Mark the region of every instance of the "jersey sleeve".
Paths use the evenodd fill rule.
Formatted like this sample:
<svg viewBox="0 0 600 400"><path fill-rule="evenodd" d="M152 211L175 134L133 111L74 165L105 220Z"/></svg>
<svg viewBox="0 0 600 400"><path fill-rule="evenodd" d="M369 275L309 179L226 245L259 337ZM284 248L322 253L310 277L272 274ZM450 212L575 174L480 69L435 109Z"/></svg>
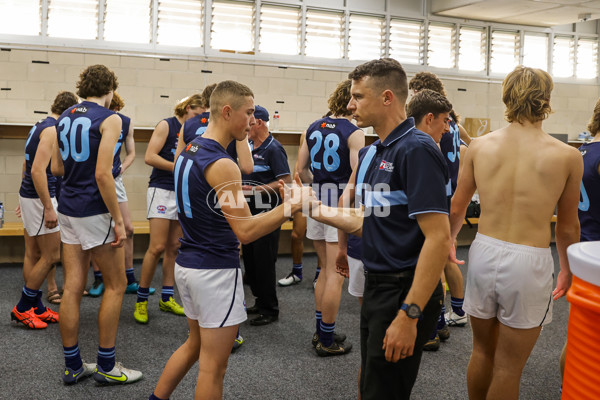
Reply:
<svg viewBox="0 0 600 400"><path fill-rule="evenodd" d="M409 217L414 219L418 214L429 213L438 213L449 214L448 195L448 178L447 167L440 152L439 155L434 152L438 149L428 148L428 145L421 145L414 148L407 154L406 163L402 171L405 176L403 180L406 184L406 192L408 204L408 213Z"/></svg>
<svg viewBox="0 0 600 400"><path fill-rule="evenodd" d="M290 172L287 155L283 146L278 146L272 153L272 157L270 161L271 170L276 178L278 178L281 176L290 174Z"/></svg>

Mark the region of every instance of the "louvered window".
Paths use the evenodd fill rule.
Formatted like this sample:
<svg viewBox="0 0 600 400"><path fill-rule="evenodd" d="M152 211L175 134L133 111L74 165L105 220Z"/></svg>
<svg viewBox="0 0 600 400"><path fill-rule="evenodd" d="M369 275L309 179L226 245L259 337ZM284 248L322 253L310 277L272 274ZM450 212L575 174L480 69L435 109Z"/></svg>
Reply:
<svg viewBox="0 0 600 400"><path fill-rule="evenodd" d="M420 21L412 21L392 19L390 23L389 48L389 56L402 63L423 65L423 46L424 38L423 23Z"/></svg>
<svg viewBox="0 0 600 400"><path fill-rule="evenodd" d="M523 53L523 65L529 67L542 69L546 71L548 70L548 36L545 34L538 34L524 33L524 41L522 49Z"/></svg>
<svg viewBox="0 0 600 400"><path fill-rule="evenodd" d="M260 24L260 34L259 51L265 53L292 55L299 55L301 42L300 38L301 24L301 17L300 8L272 6L261 5Z"/></svg>
<svg viewBox="0 0 600 400"><path fill-rule="evenodd" d="M460 70L475 71L484 71L486 67L486 28L465 27L461 27L459 33L459 50L458 67Z"/></svg>
<svg viewBox="0 0 600 400"><path fill-rule="evenodd" d="M343 14L337 13L308 10L306 17L306 28L305 55L313 57L334 58L338 59L343 57L343 44L344 40L343 31L344 26L343 21Z"/></svg>
<svg viewBox="0 0 600 400"><path fill-rule="evenodd" d="M87 39L92 40L97 39L98 25L98 0L48 0L48 36L75 39Z"/></svg>
<svg viewBox="0 0 600 400"><path fill-rule="evenodd" d="M21 35L39 35L41 31L41 15L40 0L0 0L0 26L0 34Z"/></svg>
<svg viewBox="0 0 600 400"><path fill-rule="evenodd" d="M553 77L572 77L574 74L574 59L575 55L574 44L574 38L565 36L555 36L553 46Z"/></svg>
<svg viewBox="0 0 600 400"><path fill-rule="evenodd" d="M349 45L348 58L352 60L370 60L382 57L384 49L384 31L385 21L383 18L351 14L349 21Z"/></svg>
<svg viewBox="0 0 600 400"><path fill-rule="evenodd" d="M577 57L576 74L577 78L590 79L598 77L598 39L589 39L579 38L577 46Z"/></svg>
<svg viewBox="0 0 600 400"><path fill-rule="evenodd" d="M110 41L136 43L150 43L151 39L151 0L106 0L105 13L104 39Z"/></svg>
<svg viewBox="0 0 600 400"><path fill-rule="evenodd" d="M507 73L513 70L519 63L519 36L518 32L494 31L491 36L491 54L490 69L492 73Z"/></svg>
<svg viewBox="0 0 600 400"><path fill-rule="evenodd" d="M158 0L157 44L161 45L195 47L201 47L203 42L203 0Z"/></svg>
<svg viewBox="0 0 600 400"><path fill-rule="evenodd" d="M235 2L213 1L211 35L211 48L221 50L225 50L241 52L254 52L254 4L245 2Z"/></svg>
<svg viewBox="0 0 600 400"><path fill-rule="evenodd" d="M456 51L455 46L455 29L454 25L436 24L429 24L428 41L428 65L441 68L454 68L455 66Z"/></svg>

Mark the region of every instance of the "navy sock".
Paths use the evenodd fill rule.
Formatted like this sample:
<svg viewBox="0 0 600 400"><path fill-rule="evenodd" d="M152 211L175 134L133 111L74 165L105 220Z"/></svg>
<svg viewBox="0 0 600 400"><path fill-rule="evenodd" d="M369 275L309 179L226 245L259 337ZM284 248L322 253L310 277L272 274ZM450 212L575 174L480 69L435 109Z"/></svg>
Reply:
<svg viewBox="0 0 600 400"><path fill-rule="evenodd" d="M331 323L332 324L325 323L321 320L321 326L319 335L319 339L322 344L326 347L330 347L333 343L334 341L334 336L335 322Z"/></svg>
<svg viewBox="0 0 600 400"><path fill-rule="evenodd" d="M137 303L147 301L149 296L149 288L147 288L139 286L138 288L137 295Z"/></svg>
<svg viewBox="0 0 600 400"><path fill-rule="evenodd" d="M94 276L95 280L98 280L103 281L103 279L101 271L94 271Z"/></svg>
<svg viewBox="0 0 600 400"><path fill-rule="evenodd" d="M315 275L314 279L315 281L317 280L321 270L321 267L317 266Z"/></svg>
<svg viewBox="0 0 600 400"><path fill-rule="evenodd" d="M164 399L157 397L154 393L147 399L150 400L170 400L168 399Z"/></svg>
<svg viewBox="0 0 600 400"><path fill-rule="evenodd" d="M437 327L435 327L429 339L430 340L436 339L435 338L437 334L437 330L438 331Z"/></svg>
<svg viewBox="0 0 600 400"><path fill-rule="evenodd" d="M322 315L321 311L317 310L315 311L316 323L316 333L319 334L320 332L321 327Z"/></svg>
<svg viewBox="0 0 600 400"><path fill-rule="evenodd" d="M132 267L133 268L126 269L127 284L129 285L130 284L135 283L135 281L134 268Z"/></svg>
<svg viewBox="0 0 600 400"><path fill-rule="evenodd" d="M436 330L442 329L446 324L445 317L445 311L446 313L445 305L442 305L442 307L440 315L438 318L437 328Z"/></svg>
<svg viewBox="0 0 600 400"><path fill-rule="evenodd" d="M162 289L161 293L162 301L165 302L169 301L169 298L174 296L174 287L172 286L163 286Z"/></svg>
<svg viewBox="0 0 600 400"><path fill-rule="evenodd" d="M298 263L300 264L293 264L293 268L292 273L298 277L298 278L302 279L303 266L302 263Z"/></svg>
<svg viewBox="0 0 600 400"><path fill-rule="evenodd" d="M465 313L463 309L462 309L464 301L464 298L456 298L451 296L451 305L452 309L456 314L460 316L464 316Z"/></svg>
<svg viewBox="0 0 600 400"><path fill-rule="evenodd" d="M22 291L22 295L20 300L16 307L18 312L23 312L27 311L36 305L37 290L30 289L24 286Z"/></svg>
<svg viewBox="0 0 600 400"><path fill-rule="evenodd" d="M42 291L40 290L37 291L36 299L36 303L35 307L38 308L35 310L35 314L39 315L44 313L45 311L46 313L46 308L42 302L41 297L42 299Z"/></svg>
<svg viewBox="0 0 600 400"><path fill-rule="evenodd" d="M81 368L83 364L81 359L79 347L77 343L75 346L69 347L63 347L66 368L67 367L75 371Z"/></svg>
<svg viewBox="0 0 600 400"><path fill-rule="evenodd" d="M97 363L101 368L105 372L110 372L114 368L115 362L115 357L116 353L114 345L112 348L105 348L99 347L98 350Z"/></svg>

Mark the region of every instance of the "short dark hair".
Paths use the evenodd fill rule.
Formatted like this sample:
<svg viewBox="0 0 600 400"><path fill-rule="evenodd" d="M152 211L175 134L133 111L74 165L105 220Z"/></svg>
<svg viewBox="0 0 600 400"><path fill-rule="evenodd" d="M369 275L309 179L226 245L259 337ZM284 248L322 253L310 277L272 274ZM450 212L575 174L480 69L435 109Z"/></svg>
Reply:
<svg viewBox="0 0 600 400"><path fill-rule="evenodd" d="M239 109L243 104L245 97L254 97L252 90L244 84L231 80L219 82L213 91L210 98L210 110L211 118L220 118L221 109L227 104L235 110Z"/></svg>
<svg viewBox="0 0 600 400"><path fill-rule="evenodd" d="M352 80L348 79L339 83L334 91L330 96L328 100L328 104L330 115L342 116L346 116L352 113L346 108L351 98L351 81Z"/></svg>
<svg viewBox="0 0 600 400"><path fill-rule="evenodd" d="M358 81L368 76L373 78L373 85L377 90L382 91L389 89L404 103L408 96L408 86L406 73L401 64L393 58L383 58L367 62L356 67L353 71L349 73L348 77L354 81Z"/></svg>
<svg viewBox="0 0 600 400"><path fill-rule="evenodd" d="M118 88L118 80L114 72L103 65L93 65L88 67L80 74L80 78L76 85L78 95L83 98L94 97L101 97Z"/></svg>
<svg viewBox="0 0 600 400"><path fill-rule="evenodd" d="M74 93L66 91L62 91L56 96L53 103L51 107L51 112L55 114L60 115L67 109L72 106L78 103L79 101L78 97Z"/></svg>
<svg viewBox="0 0 600 400"><path fill-rule="evenodd" d="M445 96L435 91L429 89L425 89L420 91L415 95L412 98L407 107L407 117L413 117L416 125L420 124L422 120L427 114L432 113L436 117L442 113L449 113L452 109L452 105Z"/></svg>
<svg viewBox="0 0 600 400"><path fill-rule="evenodd" d="M212 84L205 87L201 94L202 98L202 102L201 104L203 108L208 109L209 109L210 105L210 97L217 84L215 83L216 84Z"/></svg>

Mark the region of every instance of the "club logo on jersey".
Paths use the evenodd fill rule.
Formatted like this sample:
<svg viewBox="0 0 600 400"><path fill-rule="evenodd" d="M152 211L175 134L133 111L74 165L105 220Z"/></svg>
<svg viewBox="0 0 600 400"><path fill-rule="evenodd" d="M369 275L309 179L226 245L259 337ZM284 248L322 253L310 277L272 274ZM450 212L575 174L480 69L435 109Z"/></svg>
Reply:
<svg viewBox="0 0 600 400"><path fill-rule="evenodd" d="M166 214L167 207L163 205L158 205L157 208L157 212L160 214Z"/></svg>
<svg viewBox="0 0 600 400"><path fill-rule="evenodd" d="M258 154L254 154L253 157L258 160L264 160L264 157Z"/></svg>
<svg viewBox="0 0 600 400"><path fill-rule="evenodd" d="M582 156L585 156L587 152L587 149L582 150L580 151Z"/></svg>
<svg viewBox="0 0 600 400"><path fill-rule="evenodd" d="M337 124L335 123L328 123L322 122L321 124L321 128L335 129Z"/></svg>
<svg viewBox="0 0 600 400"><path fill-rule="evenodd" d="M393 163L382 160L379 167L379 170L383 170L387 172L393 172L394 166L394 164Z"/></svg>
<svg viewBox="0 0 600 400"><path fill-rule="evenodd" d="M185 151L186 153L190 154L194 154L198 151L200 147L199 146L195 144L190 143L186 146Z"/></svg>
<svg viewBox="0 0 600 400"><path fill-rule="evenodd" d="M73 108L71 112L72 114L76 114L74 113L80 114L87 113L88 109L86 108L88 107L82 106L74 108Z"/></svg>
<svg viewBox="0 0 600 400"><path fill-rule="evenodd" d="M202 118L201 120L201 124L202 123L204 124L208 122L208 119L206 118Z"/></svg>

